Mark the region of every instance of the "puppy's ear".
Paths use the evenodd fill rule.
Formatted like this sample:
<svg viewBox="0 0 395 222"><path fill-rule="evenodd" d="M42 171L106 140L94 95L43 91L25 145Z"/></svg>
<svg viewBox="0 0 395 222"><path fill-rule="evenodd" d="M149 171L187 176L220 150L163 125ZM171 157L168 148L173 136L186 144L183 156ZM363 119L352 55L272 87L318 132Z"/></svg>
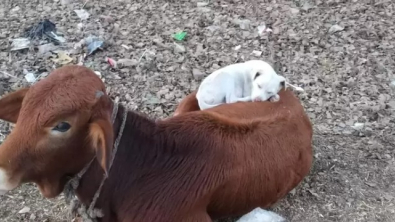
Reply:
<svg viewBox="0 0 395 222"><path fill-rule="evenodd" d="M261 75L260 74L258 71L255 75L253 80L254 80Z"/></svg>

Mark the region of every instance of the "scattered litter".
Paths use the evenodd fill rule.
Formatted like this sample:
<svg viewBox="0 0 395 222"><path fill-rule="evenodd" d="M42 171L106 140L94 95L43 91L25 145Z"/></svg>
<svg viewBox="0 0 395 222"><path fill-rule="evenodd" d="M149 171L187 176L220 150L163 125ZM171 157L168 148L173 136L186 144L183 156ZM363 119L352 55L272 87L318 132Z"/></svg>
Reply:
<svg viewBox="0 0 395 222"><path fill-rule="evenodd" d="M132 48L126 45L122 44L121 46L126 49L129 50Z"/></svg>
<svg viewBox="0 0 395 222"><path fill-rule="evenodd" d="M46 44L38 46L38 54L44 54L48 52L56 50L58 47L53 44L53 43L50 43Z"/></svg>
<svg viewBox="0 0 395 222"><path fill-rule="evenodd" d="M82 23L78 23L77 25L77 29L81 31L82 29L83 31L84 25L83 23Z"/></svg>
<svg viewBox="0 0 395 222"><path fill-rule="evenodd" d="M235 47L234 50L239 51L237 50L241 49L241 45L239 45Z"/></svg>
<svg viewBox="0 0 395 222"><path fill-rule="evenodd" d="M4 71L0 71L1 73L7 76L14 78L18 78L18 77L8 73Z"/></svg>
<svg viewBox="0 0 395 222"><path fill-rule="evenodd" d="M290 12L293 14L297 14L301 11L299 9L295 8L290 8Z"/></svg>
<svg viewBox="0 0 395 222"><path fill-rule="evenodd" d="M88 49L88 55L92 54L94 52L98 49L102 49L100 48L102 47L104 42L100 40L96 41L91 42L87 47Z"/></svg>
<svg viewBox="0 0 395 222"><path fill-rule="evenodd" d="M78 59L77 65L81 65L80 66L84 65L84 60L86 56L85 52L84 54L79 56Z"/></svg>
<svg viewBox="0 0 395 222"><path fill-rule="evenodd" d="M138 61L138 63L140 63L143 57L144 57L148 50L146 49L141 56Z"/></svg>
<svg viewBox="0 0 395 222"><path fill-rule="evenodd" d="M12 45L11 51L16 51L24 49L29 48L30 42L30 40L26 38L15 38L17 39L13 39L12 42L11 47Z"/></svg>
<svg viewBox="0 0 395 222"><path fill-rule="evenodd" d="M79 9L75 10L74 11L81 20L85 20L89 18L90 15L86 10L82 9L77 10Z"/></svg>
<svg viewBox="0 0 395 222"><path fill-rule="evenodd" d="M101 76L103 75L98 71L94 71L95 74L101 79L103 83L105 82L105 78Z"/></svg>
<svg viewBox="0 0 395 222"><path fill-rule="evenodd" d="M115 19L113 17L106 15L100 15L99 18L104 20L105 22L109 23L113 23Z"/></svg>
<svg viewBox="0 0 395 222"><path fill-rule="evenodd" d="M106 60L112 68L117 68L117 63L114 59L107 57L106 56Z"/></svg>
<svg viewBox="0 0 395 222"><path fill-rule="evenodd" d="M203 7L209 5L209 2L197 2L197 7Z"/></svg>
<svg viewBox="0 0 395 222"><path fill-rule="evenodd" d="M258 34L261 35L262 35L266 32L272 32L273 30L269 28L264 24L261 25L257 27L258 31Z"/></svg>
<svg viewBox="0 0 395 222"><path fill-rule="evenodd" d="M56 32L56 25L47 19L45 19L36 25L26 29L26 34L28 38L33 39L37 39L35 38L41 39L45 37L46 37L50 40L59 43L64 43L66 40L62 37L57 35Z"/></svg>
<svg viewBox="0 0 395 222"><path fill-rule="evenodd" d="M303 5L302 8L302 10L307 11L312 8L315 8L311 5L309 5L311 4L306 1Z"/></svg>
<svg viewBox="0 0 395 222"><path fill-rule="evenodd" d="M94 52L102 47L104 42L97 37L92 35L85 39L85 43L87 44L88 54L89 55L90 55Z"/></svg>
<svg viewBox="0 0 395 222"><path fill-rule="evenodd" d="M201 71L198 69L195 68L193 69L192 70L193 77L197 80L201 80L205 74L205 73Z"/></svg>
<svg viewBox="0 0 395 222"><path fill-rule="evenodd" d="M137 65L138 63L138 61L134 59L119 59L117 62L117 64L123 67L132 67Z"/></svg>
<svg viewBox="0 0 395 222"><path fill-rule="evenodd" d="M186 48L182 45L175 43L174 42L175 48L174 46L174 51L177 53L182 53L186 52Z"/></svg>
<svg viewBox="0 0 395 222"><path fill-rule="evenodd" d="M73 60L72 58L67 55L64 51L60 51L57 53L58 57L58 58L51 59L55 62L62 65L65 65L72 62Z"/></svg>
<svg viewBox="0 0 395 222"><path fill-rule="evenodd" d="M60 0L60 2L62 6L66 6L70 5L70 0Z"/></svg>
<svg viewBox="0 0 395 222"><path fill-rule="evenodd" d="M344 27L340 26L336 24L336 25L331 26L328 32L330 33L328 34L332 34L337 32L345 30L344 29Z"/></svg>
<svg viewBox="0 0 395 222"><path fill-rule="evenodd" d="M24 214L30 212L30 208L29 207L25 207L21 209L18 213L20 214Z"/></svg>
<svg viewBox="0 0 395 222"><path fill-rule="evenodd" d="M377 187L377 184L369 182L365 182L365 184L371 187ZM372 206L371 209L374 209Z"/></svg>
<svg viewBox="0 0 395 222"><path fill-rule="evenodd" d="M94 72L100 79L102 77L101 73L98 71L94 71Z"/></svg>
<svg viewBox="0 0 395 222"><path fill-rule="evenodd" d="M89 0L86 0L82 7L82 8L86 8L85 7Z"/></svg>
<svg viewBox="0 0 395 222"><path fill-rule="evenodd" d="M36 82L37 80L34 74L35 73L29 72L27 72L25 69L24 72L25 74L25 70L26 71L25 78L27 82L32 83Z"/></svg>
<svg viewBox="0 0 395 222"><path fill-rule="evenodd" d="M35 221L36 217L36 215L35 214L31 214L29 218L31 222L32 221Z"/></svg>
<svg viewBox="0 0 395 222"><path fill-rule="evenodd" d="M317 198L320 198L320 196L312 190L310 189L306 190L311 194Z"/></svg>
<svg viewBox="0 0 395 222"><path fill-rule="evenodd" d="M234 24L239 25L240 29L244 30L248 30L250 28L251 22L250 20L246 19L234 19L233 22Z"/></svg>
<svg viewBox="0 0 395 222"><path fill-rule="evenodd" d="M171 47L167 44L162 42L164 41L160 38L155 39L151 40L154 41L152 42L159 46L166 49L168 49Z"/></svg>
<svg viewBox="0 0 395 222"><path fill-rule="evenodd" d="M20 10L20 8L21 7L17 6L13 8L9 11L12 13L16 12Z"/></svg>
<svg viewBox="0 0 395 222"><path fill-rule="evenodd" d="M73 48L76 49L80 49L86 44L86 40L85 39L81 39L78 43L75 43Z"/></svg>
<svg viewBox="0 0 395 222"><path fill-rule="evenodd" d="M209 31L215 33L213 32L217 32L216 31L221 29L221 27L216 25L209 25L211 26L207 26L206 29L209 30Z"/></svg>
<svg viewBox="0 0 395 222"><path fill-rule="evenodd" d="M173 38L180 41L184 40L187 34L187 32L183 31L181 32L175 33L173 36Z"/></svg>
<svg viewBox="0 0 395 222"><path fill-rule="evenodd" d="M359 130L358 131L363 129L364 125L364 123L358 123L358 122L354 124L355 125L351 127L355 130Z"/></svg>
<svg viewBox="0 0 395 222"><path fill-rule="evenodd" d="M258 34L260 35L264 34L263 33L266 29L266 25L264 24L262 25L261 25L257 27L258 31Z"/></svg>
<svg viewBox="0 0 395 222"><path fill-rule="evenodd" d="M244 215L237 220L239 222L250 222L254 221L265 222L285 222L286 220L282 217L276 213L268 210L257 207L248 213Z"/></svg>
<svg viewBox="0 0 395 222"><path fill-rule="evenodd" d="M65 38L61 36L59 36L55 33L53 32L51 32L47 34L47 36L55 40L55 42L63 43L66 42Z"/></svg>
<svg viewBox="0 0 395 222"><path fill-rule="evenodd" d="M152 96L150 96L146 99L146 103L152 105L159 104L161 103L159 99L157 97L150 95Z"/></svg>
<svg viewBox="0 0 395 222"><path fill-rule="evenodd" d="M251 54L253 54L255 56L261 56L263 52L262 51L254 50L253 50Z"/></svg>

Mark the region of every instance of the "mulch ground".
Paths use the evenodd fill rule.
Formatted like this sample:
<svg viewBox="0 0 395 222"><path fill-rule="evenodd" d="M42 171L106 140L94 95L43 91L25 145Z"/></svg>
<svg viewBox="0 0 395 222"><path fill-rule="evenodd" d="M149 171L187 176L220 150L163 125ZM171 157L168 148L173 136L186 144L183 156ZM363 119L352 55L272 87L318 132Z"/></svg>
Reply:
<svg viewBox="0 0 395 222"><path fill-rule="evenodd" d="M174 1L128 1L124 0L88 1L85 8L91 15L87 20L81 20L73 10L82 8L84 2L75 0L36 1L20 0L0 1L0 95L30 84L25 79L26 73L33 73L38 79L43 78L52 70L62 65L60 61L56 59L60 51L72 58L75 65L86 50L82 41L91 34L104 39L104 48L87 57L84 65L101 73L108 87L110 95L130 108L157 118L162 118L171 115L180 99L197 87L203 77L220 67L239 61L254 59L263 59L273 64L275 68L291 82L304 88L306 92L298 95L314 125L314 165L310 175L294 191L272 209L294 222L349 222L353 221L382 222L395 222L395 76L393 72L395 68L395 3L390 0L284 0L266 1L262 0ZM0 220L9 222L20 221L69 221L67 208L62 197L51 200L43 199L34 185L27 184L0 198ZM25 29L40 22L44 17L56 24L58 33L62 33L67 42L60 46L55 46L53 52L39 51L37 47L47 42L38 40L34 41L29 49L10 52L12 39L23 37ZM0 139L4 139L10 128L8 124L0 122ZM182 41L173 40L172 34L180 31L186 31L188 36ZM258 27L268 26L272 31L258 34ZM110 58L119 63L117 67L111 67L106 58Z"/></svg>

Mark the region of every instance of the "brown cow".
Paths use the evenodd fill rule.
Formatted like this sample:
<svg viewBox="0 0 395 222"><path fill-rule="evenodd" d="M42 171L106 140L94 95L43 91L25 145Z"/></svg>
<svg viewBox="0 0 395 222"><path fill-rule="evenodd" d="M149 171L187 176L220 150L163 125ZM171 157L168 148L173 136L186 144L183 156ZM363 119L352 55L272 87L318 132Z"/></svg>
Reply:
<svg viewBox="0 0 395 222"><path fill-rule="evenodd" d="M204 111L190 112L162 121L156 122L133 111L127 111L122 105L115 105L105 92L105 85L90 69L79 66L65 66L56 70L45 79L28 88L11 93L0 99L0 118L17 124L0 148L0 193L4 193L26 182L35 182L44 196L50 199L60 194L68 180L84 169L88 169L82 176L76 192L81 202L88 206L92 200L105 216L99 221L108 222L207 222L220 218L243 215L257 207L268 207L287 194L308 174L312 161L312 126L299 101L291 91L281 91L281 101L276 103L264 102L254 102L226 104ZM93 196L98 189L101 181L105 181L97 200ZM115 138L120 138L119 145L113 145ZM113 110L116 118L113 125L111 119ZM112 166L112 157L115 153L115 158Z"/></svg>

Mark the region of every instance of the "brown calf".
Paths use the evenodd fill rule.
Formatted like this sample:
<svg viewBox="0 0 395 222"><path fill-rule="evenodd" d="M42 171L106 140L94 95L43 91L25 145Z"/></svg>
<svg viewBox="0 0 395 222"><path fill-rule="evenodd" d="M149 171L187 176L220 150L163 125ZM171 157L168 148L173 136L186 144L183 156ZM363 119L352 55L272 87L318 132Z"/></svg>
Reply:
<svg viewBox="0 0 395 222"><path fill-rule="evenodd" d="M44 196L50 198L60 194L69 178L81 171L92 159L96 158L81 179L76 191L79 198L85 205L89 205L102 180L104 171L108 175L96 204L104 213L103 222L208 222L219 218L242 215L257 207L268 207L284 196L299 183L309 172L312 160L312 127L300 103L291 91L282 91L278 103L260 102L225 104L206 111L190 112L158 122L144 117L133 111L128 111L125 127L121 129L125 108L119 105L114 124L110 124L114 104L105 92L105 85L90 69L78 66L66 66L56 70L45 79L28 88L11 93L0 99L0 118L17 124L0 148L0 192L4 193L26 182L35 182ZM113 150L113 141L122 132L113 165L109 170Z"/></svg>

